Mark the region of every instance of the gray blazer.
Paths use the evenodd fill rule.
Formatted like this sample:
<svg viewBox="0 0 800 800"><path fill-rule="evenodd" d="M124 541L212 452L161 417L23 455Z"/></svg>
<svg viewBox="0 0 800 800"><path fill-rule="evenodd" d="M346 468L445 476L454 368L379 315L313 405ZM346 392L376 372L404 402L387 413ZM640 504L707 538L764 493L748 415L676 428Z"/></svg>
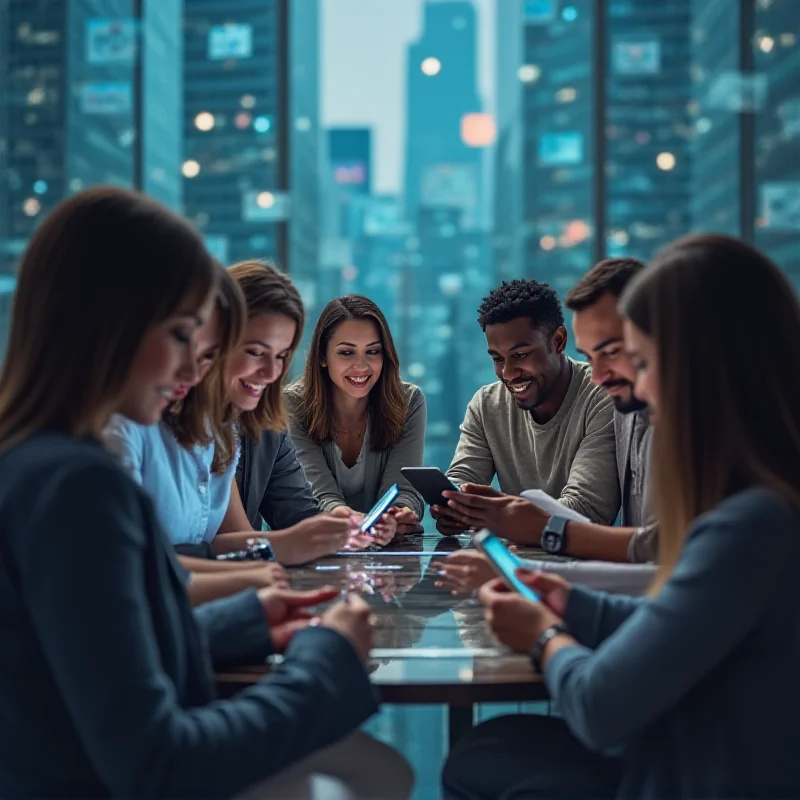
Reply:
<svg viewBox="0 0 800 800"><path fill-rule="evenodd" d="M422 466L427 414L425 396L416 385L403 383L408 408L406 420L400 440L391 449L384 451L368 450L366 462L365 495L365 509L355 509L367 512L394 482L398 484L400 492L396 505L409 507L421 520L424 513L424 502L420 496L403 477L400 471L402 467ZM334 462L337 456L334 442L316 443L308 435L306 427L299 419L297 411L301 394L301 384L297 382L285 388L285 400L291 419L291 437L307 478L323 513L346 504L344 496L336 480Z"/></svg>
<svg viewBox="0 0 800 800"><path fill-rule="evenodd" d="M334 631L317 626L295 634L281 666L230 701L216 699L213 664L263 661L272 648L269 633L255 590L192 609L184 589L184 578L149 499L95 439L76 441L55 433L41 433L0 455L0 629L4 640L0 666L0 797L230 797L356 729L377 707L369 679L352 646Z"/></svg>

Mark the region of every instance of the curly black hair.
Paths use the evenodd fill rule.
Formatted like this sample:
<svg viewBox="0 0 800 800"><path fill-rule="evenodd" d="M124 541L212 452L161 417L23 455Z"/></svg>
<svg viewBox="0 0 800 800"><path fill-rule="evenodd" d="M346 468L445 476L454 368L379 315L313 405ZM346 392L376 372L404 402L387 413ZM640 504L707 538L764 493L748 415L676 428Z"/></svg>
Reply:
<svg viewBox="0 0 800 800"><path fill-rule="evenodd" d="M555 291L548 285L533 280L516 279L509 282L502 282L501 286L493 290L483 300L478 310L478 322L485 332L487 325L506 323L520 317L530 317L532 327L543 331L551 337L559 327L564 325L564 318L562 308Z"/></svg>

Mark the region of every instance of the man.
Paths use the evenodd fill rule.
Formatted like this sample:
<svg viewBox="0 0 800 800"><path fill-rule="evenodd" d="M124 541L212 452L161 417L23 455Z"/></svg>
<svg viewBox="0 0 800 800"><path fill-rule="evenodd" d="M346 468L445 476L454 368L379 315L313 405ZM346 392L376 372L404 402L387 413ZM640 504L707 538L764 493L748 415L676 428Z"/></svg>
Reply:
<svg viewBox="0 0 800 800"><path fill-rule="evenodd" d="M452 534L480 524L480 513L474 519L471 506L461 501L471 497L494 501L499 512L520 503L533 507L527 501L512 497L527 489L540 489L596 522L607 524L614 520L619 504L612 402L607 393L592 383L589 366L570 360L564 353L567 337L561 306L552 288L532 280L516 280L503 284L484 299L478 312L498 381L479 389L468 406L455 456L446 475L463 490L451 499L452 507L435 506L432 510L440 533ZM542 529L533 534L527 522L518 541L529 540L538 544ZM488 486L496 475L502 494Z"/></svg>
<svg viewBox="0 0 800 800"><path fill-rule="evenodd" d="M526 544L539 544L549 552L605 561L640 562L655 561L657 554L657 527L648 509L645 489L650 437L646 406L633 394L635 371L623 347L623 321L617 310L617 301L627 284L645 265L633 259L607 259L590 270L567 296L566 305L573 313L573 329L577 348L592 366L592 381L607 392L615 405L614 424L616 436L616 469L622 496L621 517L623 528L570 521L550 516L527 501L468 493L460 498L458 505L470 507L458 518L463 522L468 518L474 526L485 526L514 541Z"/></svg>

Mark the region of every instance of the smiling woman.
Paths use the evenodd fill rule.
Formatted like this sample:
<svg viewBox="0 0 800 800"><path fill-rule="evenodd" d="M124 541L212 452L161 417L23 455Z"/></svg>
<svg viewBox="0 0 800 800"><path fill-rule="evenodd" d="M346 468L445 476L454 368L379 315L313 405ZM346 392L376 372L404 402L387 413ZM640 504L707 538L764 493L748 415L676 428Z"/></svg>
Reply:
<svg viewBox="0 0 800 800"><path fill-rule="evenodd" d="M398 483L401 489L397 502L385 519L384 539L390 539L396 530L407 532L416 529L424 509L421 499L401 475L400 467L421 466L426 417L425 399L419 387L400 381L398 357L387 321L378 307L368 298L352 295L332 300L322 312L311 341L303 379L287 389L287 402L292 418L292 436L307 476L323 509L344 515L366 512L392 484Z"/></svg>

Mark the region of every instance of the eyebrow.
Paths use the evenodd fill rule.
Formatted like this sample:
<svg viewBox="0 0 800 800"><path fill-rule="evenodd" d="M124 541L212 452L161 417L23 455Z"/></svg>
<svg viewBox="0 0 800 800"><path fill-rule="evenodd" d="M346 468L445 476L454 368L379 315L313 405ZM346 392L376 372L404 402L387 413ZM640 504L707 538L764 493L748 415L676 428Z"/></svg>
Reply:
<svg viewBox="0 0 800 800"><path fill-rule="evenodd" d="M348 346L354 348L358 346L353 343L343 341L336 344L335 347L342 346ZM377 340L367 344L366 347L370 347L374 345L378 345L381 344L380 340Z"/></svg>
<svg viewBox="0 0 800 800"><path fill-rule="evenodd" d="M509 352L511 352L521 348L534 347L533 343L524 341L517 343L510 348L509 347ZM499 355L499 353L493 349L489 349L487 352L491 355Z"/></svg>
<svg viewBox="0 0 800 800"><path fill-rule="evenodd" d="M596 345L592 350L592 352L596 352L606 347L611 344L615 344L623 341L622 337L611 337ZM578 352L583 352L582 350Z"/></svg>
<svg viewBox="0 0 800 800"><path fill-rule="evenodd" d="M199 327L203 325L204 321L196 312L192 311L180 311L175 314L176 317L184 318L188 319L192 321Z"/></svg>
<svg viewBox="0 0 800 800"><path fill-rule="evenodd" d="M270 345L262 341L257 339L248 340L243 343L245 345L254 345L252 344L258 345L266 349L273 349Z"/></svg>

